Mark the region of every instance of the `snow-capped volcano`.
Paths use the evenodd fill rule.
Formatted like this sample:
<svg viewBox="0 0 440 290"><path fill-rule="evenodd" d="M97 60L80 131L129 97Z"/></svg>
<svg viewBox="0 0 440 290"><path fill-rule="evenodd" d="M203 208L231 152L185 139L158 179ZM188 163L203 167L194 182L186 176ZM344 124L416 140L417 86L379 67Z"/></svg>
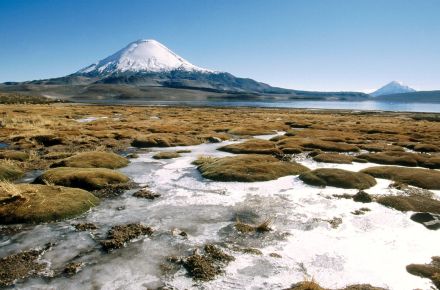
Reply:
<svg viewBox="0 0 440 290"><path fill-rule="evenodd" d="M375 97L385 95L397 94L404 93L415 92L416 90L397 81L393 81L377 90L370 94L370 95Z"/></svg>
<svg viewBox="0 0 440 290"><path fill-rule="evenodd" d="M200 72L213 72L210 70L198 67L197 67L173 52L165 46L155 40L139 40L131 43L114 54L98 62L78 71L77 74L107 74L127 72L167 72L177 70Z"/></svg>

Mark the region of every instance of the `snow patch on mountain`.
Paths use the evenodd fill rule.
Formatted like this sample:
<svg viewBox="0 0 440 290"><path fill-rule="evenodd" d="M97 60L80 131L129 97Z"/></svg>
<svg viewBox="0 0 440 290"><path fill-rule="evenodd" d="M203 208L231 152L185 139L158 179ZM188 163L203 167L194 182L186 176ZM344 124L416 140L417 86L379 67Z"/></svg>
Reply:
<svg viewBox="0 0 440 290"><path fill-rule="evenodd" d="M397 94L404 93L415 92L416 90L408 86L407 86L400 82L396 81L393 81L375 91L370 94L371 95L375 97L385 95Z"/></svg>
<svg viewBox="0 0 440 290"><path fill-rule="evenodd" d="M96 63L82 69L77 72L77 74L95 73L100 74L106 74L126 72L166 72L176 70L181 70L199 72L215 72L210 70L198 67L192 64L169 49L157 41L152 39L148 40L139 40L131 43L114 54Z"/></svg>

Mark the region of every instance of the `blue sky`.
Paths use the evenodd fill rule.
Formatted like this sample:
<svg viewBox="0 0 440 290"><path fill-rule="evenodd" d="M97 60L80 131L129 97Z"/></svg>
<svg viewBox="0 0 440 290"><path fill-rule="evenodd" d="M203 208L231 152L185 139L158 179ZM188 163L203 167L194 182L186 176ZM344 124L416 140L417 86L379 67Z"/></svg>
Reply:
<svg viewBox="0 0 440 290"><path fill-rule="evenodd" d="M73 0L0 0L0 81L20 81L62 76L73 72L113 53L134 40L152 38L161 42L180 55L196 65L228 72L241 77L248 77L274 85L289 88L312 90L369 90L374 89L392 80L398 80L417 89L430 90L440 88L440 0L297 0L220 0L163 0L159 1Z"/></svg>

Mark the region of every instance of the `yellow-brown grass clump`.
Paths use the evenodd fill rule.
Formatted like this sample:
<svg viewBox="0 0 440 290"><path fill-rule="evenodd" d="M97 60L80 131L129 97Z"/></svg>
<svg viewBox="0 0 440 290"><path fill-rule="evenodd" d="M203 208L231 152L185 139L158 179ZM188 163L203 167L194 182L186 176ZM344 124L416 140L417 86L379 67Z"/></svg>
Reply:
<svg viewBox="0 0 440 290"><path fill-rule="evenodd" d="M86 191L81 189L56 186L29 184L13 184L5 182L0 182L0 224L25 223L34 223L54 221L72 217L80 214L99 204L99 199L92 194Z"/></svg>
<svg viewBox="0 0 440 290"><path fill-rule="evenodd" d="M50 169L46 171L35 180L34 183L41 184L51 184L85 189L86 190L98 190L110 186L124 184L128 182L129 178L125 175L117 171L105 168L81 168L59 167L58 168Z"/></svg>
<svg viewBox="0 0 440 290"><path fill-rule="evenodd" d="M308 168L295 162L289 162L281 161L274 157L265 155L258 155L251 154L247 155L242 155L220 158L204 158L194 161L203 177L218 181L234 181L249 182L273 180L288 175L296 175L308 171Z"/></svg>

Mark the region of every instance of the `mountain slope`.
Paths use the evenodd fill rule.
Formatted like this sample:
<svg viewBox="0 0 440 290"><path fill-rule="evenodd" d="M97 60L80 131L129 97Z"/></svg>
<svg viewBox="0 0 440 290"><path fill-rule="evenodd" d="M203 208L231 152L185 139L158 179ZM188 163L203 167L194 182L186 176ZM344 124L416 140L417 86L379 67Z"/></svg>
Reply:
<svg viewBox="0 0 440 290"><path fill-rule="evenodd" d="M12 82L0 84L0 91L22 93L73 99L78 98L82 100L129 99L147 100L152 99L175 99L231 98L249 98L302 99L363 100L369 98L367 94L355 92L309 92L273 87L267 84L247 78L240 78L226 72L221 72L199 67L186 60L155 40L139 40L129 44L124 48L109 56L72 74L63 77L18 83Z"/></svg>
<svg viewBox="0 0 440 290"><path fill-rule="evenodd" d="M185 60L157 41L149 39L151 40L140 40L130 43L124 48L112 55L98 62L80 70L75 74L93 75L129 72L160 72L177 70L181 70L203 72L212 72L212 71L198 67Z"/></svg>
<svg viewBox="0 0 440 290"><path fill-rule="evenodd" d="M401 83L396 81L392 81L369 95L375 97L387 95L397 94L413 92L417 91Z"/></svg>

